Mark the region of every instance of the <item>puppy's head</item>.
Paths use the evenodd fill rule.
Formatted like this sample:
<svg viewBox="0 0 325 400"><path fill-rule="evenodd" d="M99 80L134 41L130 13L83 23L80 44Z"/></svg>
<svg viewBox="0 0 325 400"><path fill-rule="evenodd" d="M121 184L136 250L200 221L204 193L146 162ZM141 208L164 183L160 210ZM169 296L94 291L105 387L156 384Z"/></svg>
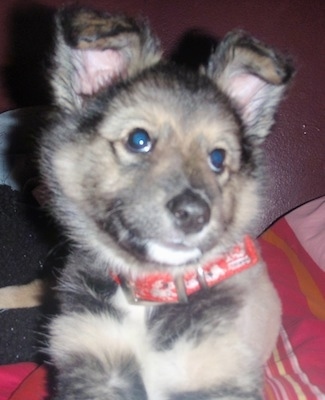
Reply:
<svg viewBox="0 0 325 400"><path fill-rule="evenodd" d="M268 133L273 122L274 113L292 73L292 69L284 58L254 39L241 32L230 33L211 56L205 69L197 73L185 70L162 60L158 41L151 33L145 22L72 7L59 12L57 18L57 44L53 65L52 82L58 110L48 133L44 136L41 161L43 175L52 193L53 210L77 242L89 250L96 252L118 270L172 269L202 262L230 247L251 229L259 204L259 187L262 181L260 145Z"/></svg>

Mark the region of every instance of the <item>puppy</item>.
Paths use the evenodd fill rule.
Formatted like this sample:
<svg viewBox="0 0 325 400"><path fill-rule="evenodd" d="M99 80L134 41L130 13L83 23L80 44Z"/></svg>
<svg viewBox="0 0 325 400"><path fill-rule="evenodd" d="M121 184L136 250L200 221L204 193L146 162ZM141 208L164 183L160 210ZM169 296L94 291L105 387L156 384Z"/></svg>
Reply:
<svg viewBox="0 0 325 400"><path fill-rule="evenodd" d="M57 108L41 144L41 174L50 194L50 209L65 229L74 245L58 287L61 311L49 327L49 352L57 371L56 400L167 400L262 399L263 365L272 351L280 326L280 303L251 234L259 209L264 176L261 147L273 124L275 110L293 74L293 69L286 58L243 32L234 32L227 35L209 58L207 65L198 72L189 71L162 59L159 43L145 22L82 8L67 8L57 12L57 37L51 80Z"/></svg>

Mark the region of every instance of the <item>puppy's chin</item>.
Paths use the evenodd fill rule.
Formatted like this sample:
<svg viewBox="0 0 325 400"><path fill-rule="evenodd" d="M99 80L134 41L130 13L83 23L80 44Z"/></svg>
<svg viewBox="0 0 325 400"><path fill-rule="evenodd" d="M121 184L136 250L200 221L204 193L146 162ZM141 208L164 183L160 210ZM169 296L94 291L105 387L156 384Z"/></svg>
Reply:
<svg viewBox="0 0 325 400"><path fill-rule="evenodd" d="M202 256L202 251L198 248L188 247L184 245L175 243L161 243L154 241L149 241L146 246L147 253L147 257L153 261L160 264L173 265L175 266L180 265L184 265L197 260Z"/></svg>

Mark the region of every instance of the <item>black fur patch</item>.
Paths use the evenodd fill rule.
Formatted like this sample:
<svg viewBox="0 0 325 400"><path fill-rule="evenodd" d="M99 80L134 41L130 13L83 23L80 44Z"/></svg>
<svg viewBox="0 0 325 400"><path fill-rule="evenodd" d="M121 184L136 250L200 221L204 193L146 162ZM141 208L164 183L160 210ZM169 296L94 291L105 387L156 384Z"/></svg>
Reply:
<svg viewBox="0 0 325 400"><path fill-rule="evenodd" d="M126 400L147 400L147 394L139 371L139 367L134 358L130 355L123 357L118 361L113 364L108 360L104 362L95 357L90 354L80 354L71 355L61 368L58 378L59 384L54 400L76 400L103 399Z"/></svg>
<svg viewBox="0 0 325 400"><path fill-rule="evenodd" d="M93 133L96 133L98 125L101 123L104 118L103 109L103 103L98 101L91 101L88 105L88 107L85 107L82 114L81 113L80 118L78 121L78 132L89 135Z"/></svg>
<svg viewBox="0 0 325 400"><path fill-rule="evenodd" d="M255 146L251 137L246 137L244 133L242 133L241 148L241 170L250 175L254 176L254 173L256 173L258 166Z"/></svg>
<svg viewBox="0 0 325 400"><path fill-rule="evenodd" d="M142 260L145 258L146 251L145 244L141 237L140 232L139 232L128 224L121 211L112 209L111 215L106 221L102 221L98 222L99 227L109 234L112 239L121 247L125 249L139 259Z"/></svg>
<svg viewBox="0 0 325 400"><path fill-rule="evenodd" d="M73 278L73 282L70 286L68 282L69 277L65 276L65 284L60 287L60 298L62 302L62 308L64 312L90 312L94 314L100 314L106 311L120 321L123 317L123 313L111 304L111 299L115 294L118 287L115 281L107 275L106 277L96 276L95 272L89 273L83 270L78 272Z"/></svg>
<svg viewBox="0 0 325 400"><path fill-rule="evenodd" d="M60 21L63 31L65 41L72 47L77 47L81 40L90 43L103 38L113 37L123 33L139 33L140 31L136 23L131 19L125 17L124 24L116 23L112 24L110 14L97 11L92 9L75 7L74 5L68 8L65 8L59 15ZM101 23L101 30L100 28L96 31L87 32L87 24L91 24L93 20ZM106 30L104 26L105 21L107 24Z"/></svg>
<svg viewBox="0 0 325 400"><path fill-rule="evenodd" d="M154 338L153 342L156 350L161 351L171 349L178 339L183 336L198 343L202 340L205 340L206 336L214 332L222 332L222 328L229 320L233 321L238 310L238 297L231 296L231 288L223 289L218 286L207 291L201 291L189 297L189 302L185 304L165 305L158 306L150 316L147 322L148 329L153 333Z"/></svg>

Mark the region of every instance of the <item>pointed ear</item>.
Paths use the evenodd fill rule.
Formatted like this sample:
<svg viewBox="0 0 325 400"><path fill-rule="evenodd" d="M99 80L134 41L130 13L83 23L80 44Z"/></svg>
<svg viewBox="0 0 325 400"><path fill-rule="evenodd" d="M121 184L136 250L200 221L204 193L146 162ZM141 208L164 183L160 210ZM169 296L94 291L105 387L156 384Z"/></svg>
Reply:
<svg viewBox="0 0 325 400"><path fill-rule="evenodd" d="M138 21L122 16L113 15L84 8L72 7L60 10L56 16L56 28L57 36L51 81L56 103L70 110L81 107L85 100L98 92L104 87L114 84L120 80L128 78L145 68L150 66L159 61L161 54L158 40L152 35L148 26L144 21Z"/></svg>
<svg viewBox="0 0 325 400"><path fill-rule="evenodd" d="M286 58L260 42L241 31L236 31L227 35L210 58L207 67L206 72L229 98L239 113L248 134L253 136L262 141L268 133L273 122L276 108L293 74L293 68L290 62Z"/></svg>

